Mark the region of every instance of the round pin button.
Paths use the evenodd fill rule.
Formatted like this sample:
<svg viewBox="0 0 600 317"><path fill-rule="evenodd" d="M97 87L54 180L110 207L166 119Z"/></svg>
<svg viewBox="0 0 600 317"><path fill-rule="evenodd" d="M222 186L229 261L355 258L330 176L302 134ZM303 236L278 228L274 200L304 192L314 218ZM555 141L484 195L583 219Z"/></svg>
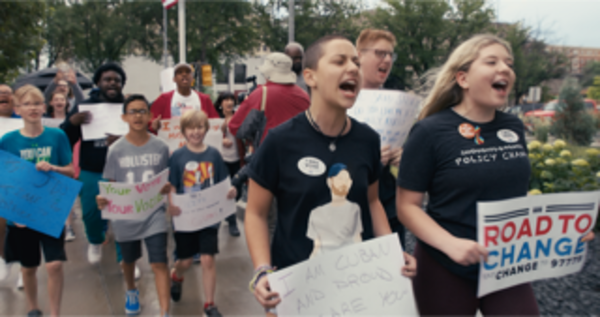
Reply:
<svg viewBox="0 0 600 317"><path fill-rule="evenodd" d="M461 135L462 136L467 139L473 139L475 136L475 129L472 124L467 123L463 123L459 125L458 130Z"/></svg>

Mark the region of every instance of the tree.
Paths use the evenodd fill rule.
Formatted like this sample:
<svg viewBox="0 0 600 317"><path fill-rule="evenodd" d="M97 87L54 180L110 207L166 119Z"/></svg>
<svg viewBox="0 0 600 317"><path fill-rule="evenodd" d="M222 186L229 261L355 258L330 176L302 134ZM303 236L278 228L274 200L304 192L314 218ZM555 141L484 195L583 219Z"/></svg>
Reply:
<svg viewBox="0 0 600 317"><path fill-rule="evenodd" d="M18 76L19 68L28 66L40 50L44 43L41 34L42 30L40 26L44 16L45 4L37 2L17 1L2 1L0 7L0 83L5 83L10 82Z"/></svg>
<svg viewBox="0 0 600 317"><path fill-rule="evenodd" d="M361 18L362 7L360 2L349 0L295 0L294 14L295 42L302 44L305 48L321 37L334 34L344 36L354 42L363 27ZM268 4L259 8L262 33L261 39L271 50L282 51L288 42L288 0L281 1L271 0ZM272 14L273 10L282 13Z"/></svg>
<svg viewBox="0 0 600 317"><path fill-rule="evenodd" d="M500 30L500 34L510 43L513 51L514 61L514 70L516 77L514 88L515 96L517 100L523 95L528 93L530 87L539 85L546 80L564 77L567 71L568 61L566 56L560 53L548 51L546 43L541 39L537 38L530 28L523 27L517 23Z"/></svg>
<svg viewBox="0 0 600 317"><path fill-rule="evenodd" d="M583 99L580 93L581 89L576 80L572 78L568 78L561 89L560 96L560 101L555 116L555 121L552 127L553 134L565 139L578 145L587 146L591 143L596 131L596 126L592 117L585 110Z"/></svg>
<svg viewBox="0 0 600 317"><path fill-rule="evenodd" d="M582 87L587 87L593 85L596 76L600 76L600 62L595 61L593 62L589 62L585 65L583 69L582 74L580 81L580 83Z"/></svg>
<svg viewBox="0 0 600 317"><path fill-rule="evenodd" d="M600 100L600 76L595 76L594 79L593 85L588 88L588 90L587 94L588 98L596 100Z"/></svg>
<svg viewBox="0 0 600 317"><path fill-rule="evenodd" d="M455 47L472 35L490 30L492 25L493 12L485 7L485 0L456 0L452 1L436 0L429 1L411 0L386 0L387 7L377 9L374 13L369 15L370 25L377 28L386 29L393 33L397 39L395 50L398 54L398 58L395 62L390 77L384 87L389 88L403 89L413 87L415 83L414 79L422 76L429 70L442 64Z"/></svg>

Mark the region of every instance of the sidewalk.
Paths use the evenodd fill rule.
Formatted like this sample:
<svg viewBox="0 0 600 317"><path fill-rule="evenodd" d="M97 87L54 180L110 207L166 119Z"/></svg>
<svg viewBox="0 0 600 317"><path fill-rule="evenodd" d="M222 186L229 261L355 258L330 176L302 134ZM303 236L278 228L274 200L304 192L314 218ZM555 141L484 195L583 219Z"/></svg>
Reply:
<svg viewBox="0 0 600 317"><path fill-rule="evenodd" d="M125 287L123 278L116 260L114 241L110 235L110 242L103 247L103 257L101 263L92 266L87 260L87 242L81 218L81 209L76 207L77 219L73 222L77 237L75 241L66 243L67 261L64 266L65 276L61 315L113 316L124 316ZM237 238L229 236L228 225L224 221L219 232L219 244L220 254L216 255L217 275L216 303L224 316L247 315L264 315L264 312L248 289L248 283L252 275L253 269L243 233L243 224L239 222L242 236ZM186 273L182 298L178 303L171 302L171 316L196 316L203 315L203 292L201 282L201 265L194 264L192 268ZM0 283L0 316L26 315L27 309L24 292L16 289L20 265L13 265L8 279ZM153 274L144 249L144 257L137 262L143 274L137 283L142 307L142 315L159 316L160 312ZM49 308L46 291L47 279L44 264L38 270L38 297L41 308L45 315L49 315ZM171 262L174 246L174 242L170 234L168 254Z"/></svg>

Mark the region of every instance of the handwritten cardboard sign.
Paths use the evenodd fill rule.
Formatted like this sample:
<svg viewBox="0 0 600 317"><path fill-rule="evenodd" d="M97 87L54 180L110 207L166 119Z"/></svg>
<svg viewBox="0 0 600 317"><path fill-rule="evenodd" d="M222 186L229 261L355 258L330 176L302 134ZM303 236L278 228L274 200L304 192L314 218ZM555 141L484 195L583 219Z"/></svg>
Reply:
<svg viewBox="0 0 600 317"><path fill-rule="evenodd" d="M64 121L64 119L52 118L42 118L42 125L46 127L59 128L60 126Z"/></svg>
<svg viewBox="0 0 600 317"><path fill-rule="evenodd" d="M401 268L405 262L397 234L393 234L353 245L322 255L268 275L269 282L271 289L279 294L282 302L276 307L278 316L295 316L299 315L324 316L362 315L379 316L397 316L401 315L414 316L418 315L411 286L411 280L401 275Z"/></svg>
<svg viewBox="0 0 600 317"><path fill-rule="evenodd" d="M23 119L17 118L0 118L0 137L9 132L20 129L24 127L24 124Z"/></svg>
<svg viewBox="0 0 600 317"><path fill-rule="evenodd" d="M180 125L180 118L173 118L165 120L161 120L161 128L158 132L158 137L165 141L169 147L169 151L172 152L185 145L186 141L181 132ZM204 139L204 143L217 149L221 154L222 150L223 133L221 129L224 119L209 119L210 128Z"/></svg>
<svg viewBox="0 0 600 317"><path fill-rule="evenodd" d="M180 215L173 217L173 222L176 231L190 232L199 230L210 226L216 224L235 212L236 208L234 199L227 199L226 196L231 186L230 179L228 178L215 185L201 191L192 193L177 195L172 195L172 203L183 211Z"/></svg>
<svg viewBox="0 0 600 317"><path fill-rule="evenodd" d="M84 104L79 106L79 112L90 111L92 118L90 122L82 124L81 127L82 137L84 141L91 140L105 139L107 134L120 136L128 133L129 129L128 124L121 119L123 108L123 104L109 103L104 103L100 104L86 105Z"/></svg>
<svg viewBox="0 0 600 317"><path fill-rule="evenodd" d="M142 220L153 214L156 210L164 206L166 199L165 195L160 194L161 190L168 181L169 170L168 168L147 181L133 184L109 182L99 182L100 195L107 199L109 203L102 211L102 218L114 220Z"/></svg>
<svg viewBox="0 0 600 317"><path fill-rule="evenodd" d="M35 165L9 153L0 150L0 199L0 217L26 226L32 229L54 237L58 238L63 230L65 221L82 186L80 182L55 172L43 172L35 170Z"/></svg>
<svg viewBox="0 0 600 317"><path fill-rule="evenodd" d="M367 124L376 131L380 136L382 146L389 145L393 148L397 148L402 147L411 128L415 121L419 110L420 98L414 95L399 91L383 90L370 90L362 89L355 103L352 108L348 110L348 115L359 121Z"/></svg>
<svg viewBox="0 0 600 317"><path fill-rule="evenodd" d="M488 261L480 263L480 272L478 296L480 297L493 292L524 283L546 278L559 277L581 271L587 252L587 243L581 243L580 238L592 229L596 222L600 192L579 192L530 196L495 202L478 203L478 242L489 250Z"/></svg>

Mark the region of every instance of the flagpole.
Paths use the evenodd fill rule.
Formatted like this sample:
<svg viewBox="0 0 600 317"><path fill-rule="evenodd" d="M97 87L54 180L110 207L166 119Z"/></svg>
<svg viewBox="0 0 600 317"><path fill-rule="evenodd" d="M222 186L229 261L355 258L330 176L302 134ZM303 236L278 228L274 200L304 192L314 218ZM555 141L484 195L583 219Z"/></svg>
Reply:
<svg viewBox="0 0 600 317"><path fill-rule="evenodd" d="M289 20L288 21L288 43L294 42L295 40L295 23L294 0L289 0L288 5Z"/></svg>
<svg viewBox="0 0 600 317"><path fill-rule="evenodd" d="M178 14L179 36L179 62L186 62L186 36L185 29L186 31L185 10L185 0L178 0Z"/></svg>
<svg viewBox="0 0 600 317"><path fill-rule="evenodd" d="M167 11L166 7L163 7L163 27L164 31L163 36L163 48L164 68L168 68L168 43L167 30L168 22Z"/></svg>

